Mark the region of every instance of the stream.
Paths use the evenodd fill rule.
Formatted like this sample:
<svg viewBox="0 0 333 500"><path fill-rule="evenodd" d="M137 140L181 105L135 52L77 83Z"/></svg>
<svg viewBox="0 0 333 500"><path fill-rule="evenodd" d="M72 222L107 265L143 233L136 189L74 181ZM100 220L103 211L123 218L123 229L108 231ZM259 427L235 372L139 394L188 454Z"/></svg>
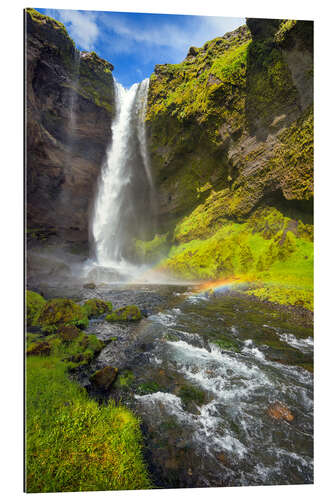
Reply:
<svg viewBox="0 0 333 500"><path fill-rule="evenodd" d="M108 323L102 317L91 321L87 332L96 334L106 345L87 373L82 375L80 381L91 393L89 376L94 370L110 365L120 368L118 379L108 396L131 408L141 419L145 442L145 456L155 485L161 487L187 487L298 484L313 483L313 376L310 371L313 359L313 328L296 321L287 310L277 309L243 296L229 292L209 294L197 293L195 285L119 285L100 285L96 289L47 287L42 290L45 296L68 296L80 301L95 297L113 301L114 308L134 302L142 309L146 317L136 324ZM277 402L288 408L294 418L290 421L272 418L267 410Z"/></svg>

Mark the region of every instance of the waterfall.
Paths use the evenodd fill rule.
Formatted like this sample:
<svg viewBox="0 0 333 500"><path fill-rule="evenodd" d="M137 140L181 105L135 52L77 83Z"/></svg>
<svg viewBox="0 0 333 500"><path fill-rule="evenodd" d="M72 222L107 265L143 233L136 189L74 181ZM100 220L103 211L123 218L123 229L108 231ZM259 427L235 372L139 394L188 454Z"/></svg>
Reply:
<svg viewBox="0 0 333 500"><path fill-rule="evenodd" d="M130 89L126 89L119 83L115 82L116 108L116 116L113 122L111 144L107 153L107 159L102 169L99 181L92 224L92 232L96 264L100 266L118 268L125 265L130 259L130 246L133 238L142 238L146 236L152 221L152 181L146 143L145 116L149 83L149 78L138 84L134 84Z"/></svg>

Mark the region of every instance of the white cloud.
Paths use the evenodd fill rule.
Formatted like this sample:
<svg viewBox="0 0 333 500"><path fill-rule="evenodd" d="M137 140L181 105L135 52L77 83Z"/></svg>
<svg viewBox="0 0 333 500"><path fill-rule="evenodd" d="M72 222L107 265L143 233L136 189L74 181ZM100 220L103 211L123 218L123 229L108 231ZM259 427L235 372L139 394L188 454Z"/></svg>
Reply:
<svg viewBox="0 0 333 500"><path fill-rule="evenodd" d="M119 16L102 16L99 20L110 30L120 38L112 43L111 50L115 53L128 53L135 49L136 44L144 44L160 48L168 48L168 54L180 60L185 57L188 49L192 45L200 47L207 41L234 29L246 20L235 18L209 17L195 17L181 27L168 22L156 26L144 24L134 23L129 22L128 18L123 18ZM149 54L145 55L149 58Z"/></svg>
<svg viewBox="0 0 333 500"><path fill-rule="evenodd" d="M94 45L99 35L99 30L96 18L96 13L71 10L56 10L57 15L56 18L65 24L71 37L75 40L76 45L85 50L90 51L94 49ZM52 17L55 17L53 9L46 13Z"/></svg>

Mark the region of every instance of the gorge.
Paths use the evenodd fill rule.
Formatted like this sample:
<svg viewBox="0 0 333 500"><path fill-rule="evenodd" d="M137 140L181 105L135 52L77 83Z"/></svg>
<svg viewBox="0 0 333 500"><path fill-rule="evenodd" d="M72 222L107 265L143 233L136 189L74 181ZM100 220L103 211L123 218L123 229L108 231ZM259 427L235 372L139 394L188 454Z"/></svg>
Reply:
<svg viewBox="0 0 333 500"><path fill-rule="evenodd" d="M313 23L308 21L247 19L246 25L206 43L202 48L191 47L183 63L157 65L151 77L126 89L112 77L113 65L92 52L79 52L62 24L32 9L26 9L26 238L27 242L26 287L41 296L34 321L28 323L28 351L46 341L50 352L101 407L107 401L116 401L141 418L143 456L153 487L190 487L313 483ZM68 339L59 348L59 325L48 331L42 319L47 307L60 298L73 301L83 314L75 325L85 330L86 342L100 342L93 355L73 351ZM96 386L94 377L105 369L117 370L107 389ZM30 491L59 491L59 485L50 482L37 487L41 471L32 476ZM120 319L130 304L139 308L139 317ZM87 313L90 301L104 302L99 314ZM69 481L61 491L76 491L87 486ZM123 488L101 481L91 489ZM145 478L132 488L149 487Z"/></svg>

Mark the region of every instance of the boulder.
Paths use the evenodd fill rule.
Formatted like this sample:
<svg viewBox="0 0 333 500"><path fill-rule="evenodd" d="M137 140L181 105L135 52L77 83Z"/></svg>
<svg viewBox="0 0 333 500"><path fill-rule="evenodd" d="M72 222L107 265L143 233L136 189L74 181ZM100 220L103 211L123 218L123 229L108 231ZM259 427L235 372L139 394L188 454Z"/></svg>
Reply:
<svg viewBox="0 0 333 500"><path fill-rule="evenodd" d="M68 325L70 326L64 326L60 327L57 333L64 342L69 342L75 339L80 335L80 331L77 327L73 325Z"/></svg>
<svg viewBox="0 0 333 500"><path fill-rule="evenodd" d="M95 299L90 299L86 301L83 307L85 310L89 318L93 317L97 317L107 312L111 312L112 310L112 304L111 302L107 302L100 299L94 298Z"/></svg>
<svg viewBox="0 0 333 500"><path fill-rule="evenodd" d="M117 377L118 369L111 366L107 366L97 371L92 375L90 379L93 384L93 385L102 390L105 391L109 390L112 385Z"/></svg>
<svg viewBox="0 0 333 500"><path fill-rule="evenodd" d="M88 326L89 322L86 312L80 305L75 303L73 300L60 298L52 299L46 302L41 311L39 317L39 321L42 331L50 333L57 331L60 327L73 325L79 328L84 328Z"/></svg>
<svg viewBox="0 0 333 500"><path fill-rule="evenodd" d="M37 342L32 344L27 350L27 356L32 356L30 355L39 356L49 356L51 351L51 346L48 342L44 341L40 342Z"/></svg>
<svg viewBox="0 0 333 500"><path fill-rule="evenodd" d="M269 416L270 416L274 419L279 420L284 420L290 422L294 421L294 416L287 407L280 403L280 402L276 402L270 406L267 411Z"/></svg>
<svg viewBox="0 0 333 500"><path fill-rule="evenodd" d="M110 322L117 321L136 321L141 319L142 315L140 309L135 305L129 305L120 308L111 313L112 314L107 315L105 319Z"/></svg>

